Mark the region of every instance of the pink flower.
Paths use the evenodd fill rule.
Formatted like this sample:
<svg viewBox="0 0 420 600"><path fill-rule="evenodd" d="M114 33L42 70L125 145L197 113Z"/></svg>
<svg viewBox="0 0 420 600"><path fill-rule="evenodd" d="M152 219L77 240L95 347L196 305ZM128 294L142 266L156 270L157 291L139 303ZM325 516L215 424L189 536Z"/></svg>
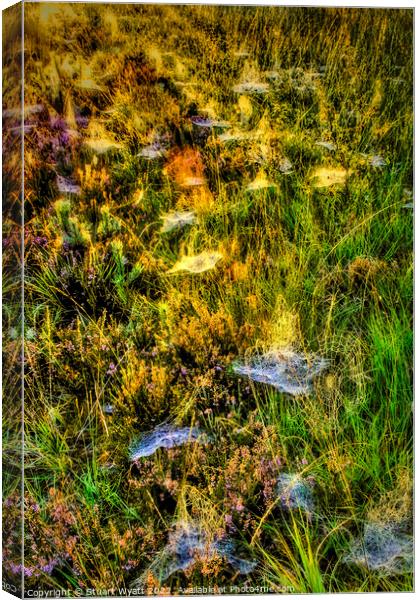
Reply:
<svg viewBox="0 0 420 600"><path fill-rule="evenodd" d="M107 371L107 374L110 375L114 375L117 369L116 365L112 362L111 362Z"/></svg>

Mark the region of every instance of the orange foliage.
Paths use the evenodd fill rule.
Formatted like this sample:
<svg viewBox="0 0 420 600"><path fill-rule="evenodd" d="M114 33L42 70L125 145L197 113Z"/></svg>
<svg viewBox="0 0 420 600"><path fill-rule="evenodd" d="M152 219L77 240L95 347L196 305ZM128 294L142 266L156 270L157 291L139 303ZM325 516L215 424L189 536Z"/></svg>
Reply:
<svg viewBox="0 0 420 600"><path fill-rule="evenodd" d="M201 155L199 151L191 148L185 148L174 152L173 152L165 168L166 173L180 185L184 185L190 179L198 178L202 179L204 175L204 164Z"/></svg>

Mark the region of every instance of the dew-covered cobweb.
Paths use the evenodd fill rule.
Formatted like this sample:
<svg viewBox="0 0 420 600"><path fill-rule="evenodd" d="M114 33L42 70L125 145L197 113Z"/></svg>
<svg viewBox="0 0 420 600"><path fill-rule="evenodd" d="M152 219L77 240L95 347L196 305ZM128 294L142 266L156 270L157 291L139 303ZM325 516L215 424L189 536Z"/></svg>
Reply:
<svg viewBox="0 0 420 600"><path fill-rule="evenodd" d="M288 350L272 351L265 354L253 358L248 362L240 363L238 362L233 365L233 369L236 374L249 377L253 381L268 384L283 392L296 396L309 394L312 391L314 378L321 373L327 366L327 361L319 357L310 357Z"/></svg>
<svg viewBox="0 0 420 600"><path fill-rule="evenodd" d="M194 223L196 219L196 214L192 211L179 211L168 213L162 216L163 222L161 230L162 234L173 230L182 228L187 225L190 225Z"/></svg>
<svg viewBox="0 0 420 600"><path fill-rule="evenodd" d="M81 190L80 186L72 179L66 178L60 175L57 175L57 186L60 193L79 194Z"/></svg>
<svg viewBox="0 0 420 600"><path fill-rule="evenodd" d="M179 427L169 424L163 424L158 426L154 429L141 435L130 447L130 459L134 461L140 458L149 456L155 453L158 448L173 448L191 442L206 443L209 439L198 427Z"/></svg>
<svg viewBox="0 0 420 600"><path fill-rule="evenodd" d="M255 567L257 563L237 556L235 542L227 537L219 539L206 533L202 527L193 523L180 521L169 534L167 544L148 569L161 583L178 571L184 571L192 567L198 562L205 562L218 558L226 561L230 566L241 574L249 574ZM142 576L138 581L142 580Z"/></svg>
<svg viewBox="0 0 420 600"><path fill-rule="evenodd" d="M226 128L231 127L229 123L225 121L214 119L210 117L205 117L196 115L196 116L191 117L191 122L195 125L199 127L211 129L214 128Z"/></svg>
<svg viewBox="0 0 420 600"><path fill-rule="evenodd" d="M204 251L199 254L192 256L185 256L178 260L172 268L167 272L171 274L181 272L183 271L191 273L201 273L213 269L216 265L223 257L222 253L215 251Z"/></svg>
<svg viewBox="0 0 420 600"><path fill-rule="evenodd" d="M313 492L312 486L298 474L287 473L283 473L278 476L276 490L281 503L282 508L289 510L297 509L307 513L312 513L315 507Z"/></svg>
<svg viewBox="0 0 420 600"><path fill-rule="evenodd" d="M413 569L413 540L412 536L402 532L397 524L393 523L383 523L369 522L365 523L363 535L359 538L354 540L350 548L349 552L344 558L344 562L358 566L376 572L381 576L411 573Z"/></svg>
<svg viewBox="0 0 420 600"><path fill-rule="evenodd" d="M162 158L167 154L167 150L159 141L155 141L149 145L143 147L138 155L139 156L147 160L154 160Z"/></svg>
<svg viewBox="0 0 420 600"><path fill-rule="evenodd" d="M238 94L250 95L253 94L267 94L270 88L268 84L261 82L244 82L239 84L238 84L233 87L233 91Z"/></svg>
<svg viewBox="0 0 420 600"><path fill-rule="evenodd" d="M315 142L315 145L326 149L332 152L336 150L336 146L334 143L322 140Z"/></svg>
<svg viewBox="0 0 420 600"><path fill-rule="evenodd" d="M293 166L289 159L285 158L284 158L280 160L279 164L279 168L280 172L286 175L291 173L293 170Z"/></svg>

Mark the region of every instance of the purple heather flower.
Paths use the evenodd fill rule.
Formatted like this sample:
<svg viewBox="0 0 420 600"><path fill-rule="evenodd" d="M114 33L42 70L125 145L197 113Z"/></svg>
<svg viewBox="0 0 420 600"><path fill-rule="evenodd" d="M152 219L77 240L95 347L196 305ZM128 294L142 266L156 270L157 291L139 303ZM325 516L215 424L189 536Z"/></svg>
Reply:
<svg viewBox="0 0 420 600"><path fill-rule="evenodd" d="M180 373L182 377L186 377L188 373L188 371L185 367L181 367L180 372Z"/></svg>
<svg viewBox="0 0 420 600"><path fill-rule="evenodd" d="M69 143L70 139L68 132L62 132L60 136L59 135L59 140L62 145L66 145Z"/></svg>
<svg viewBox="0 0 420 600"><path fill-rule="evenodd" d="M32 239L32 243L35 245L42 247L46 247L48 243L48 239L42 236L34 236Z"/></svg>
<svg viewBox="0 0 420 600"><path fill-rule="evenodd" d="M78 126L82 128L86 128L88 125L89 121L88 117L80 116L76 116L76 122Z"/></svg>
<svg viewBox="0 0 420 600"><path fill-rule="evenodd" d="M111 362L107 371L107 374L110 375L114 375L116 372L117 368L113 361Z"/></svg>
<svg viewBox="0 0 420 600"><path fill-rule="evenodd" d="M20 564L12 563L10 563L10 570L14 575L20 574L22 569Z"/></svg>
<svg viewBox="0 0 420 600"><path fill-rule="evenodd" d="M41 567L41 571L42 571L47 574L51 574L54 568L54 566L52 563L48 563L48 564Z"/></svg>
<svg viewBox="0 0 420 600"><path fill-rule="evenodd" d="M61 117L57 116L53 116L50 118L50 122L51 128L55 129L64 130L67 128L67 124L65 120Z"/></svg>
<svg viewBox="0 0 420 600"><path fill-rule="evenodd" d="M41 137L39 134L37 137L37 146L39 150L43 150L44 146L46 145L46 141L45 138Z"/></svg>
<svg viewBox="0 0 420 600"><path fill-rule="evenodd" d="M231 525L233 524L233 518L231 514L226 514L224 518L225 519L225 523L230 526Z"/></svg>
<svg viewBox="0 0 420 600"><path fill-rule="evenodd" d="M55 567L58 565L59 561L56 559L51 559L47 564L42 566L41 569L44 573L51 574Z"/></svg>

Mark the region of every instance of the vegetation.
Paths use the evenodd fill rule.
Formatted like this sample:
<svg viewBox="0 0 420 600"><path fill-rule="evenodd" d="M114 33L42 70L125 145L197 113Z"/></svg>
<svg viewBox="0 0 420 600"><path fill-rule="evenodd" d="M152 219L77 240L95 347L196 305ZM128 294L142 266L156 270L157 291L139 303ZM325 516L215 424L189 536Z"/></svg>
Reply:
<svg viewBox="0 0 420 600"><path fill-rule="evenodd" d="M399 529L406 551L412 531L412 461L413 125L412 10L373 9L71 4L25 4L25 578L28 588L108 591L111 595L143 584L145 594L180 592L206 587L230 592L234 586L296 592L409 591L413 585L409 557L401 569L371 568L378 560L351 562L367 523ZM307 393L294 395L235 372L235 362L292 351L309 358L318 356L327 365ZM233 539L236 555L256 567L243 573L227 552L200 553L186 568L171 569L165 581L153 567L179 524L203 529L208 539ZM142 435L165 423L195 432L182 446L168 439L149 453L131 451ZM12 540L19 516L19 487L11 476L4 487L5 540ZM8 579L19 578L19 546L4 545ZM279 481L288 481L297 476L307 511L295 496L279 495ZM4 350L7 355L16 342L6 313ZM19 453L19 436L8 435L5 448Z"/></svg>

